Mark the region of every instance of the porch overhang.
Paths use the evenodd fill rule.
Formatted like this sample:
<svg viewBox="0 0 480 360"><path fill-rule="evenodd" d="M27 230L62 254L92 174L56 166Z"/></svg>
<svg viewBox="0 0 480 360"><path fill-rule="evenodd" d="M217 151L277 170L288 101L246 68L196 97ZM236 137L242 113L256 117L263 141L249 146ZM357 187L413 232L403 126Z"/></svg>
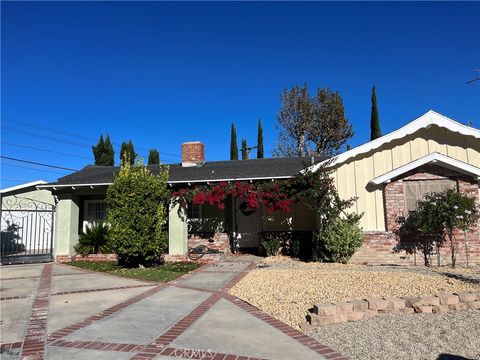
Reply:
<svg viewBox="0 0 480 360"><path fill-rule="evenodd" d="M480 181L480 168L442 154L434 152L395 169L377 177L371 180L370 183L374 185L378 185L390 182L391 180L404 174L421 166L429 164L433 164L471 176Z"/></svg>

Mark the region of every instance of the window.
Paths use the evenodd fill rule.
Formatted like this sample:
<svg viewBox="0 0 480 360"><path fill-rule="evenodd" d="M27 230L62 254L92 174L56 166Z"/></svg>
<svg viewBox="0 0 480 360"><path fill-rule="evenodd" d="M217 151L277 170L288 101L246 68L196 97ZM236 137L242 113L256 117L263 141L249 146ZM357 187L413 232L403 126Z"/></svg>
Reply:
<svg viewBox="0 0 480 360"><path fill-rule="evenodd" d="M201 206L197 204L189 203L187 209L187 218L190 219L200 219L201 217Z"/></svg>
<svg viewBox="0 0 480 360"><path fill-rule="evenodd" d="M102 200L86 200L84 203L84 212L83 231L85 232L87 226L91 226L96 222L103 221L107 221L107 205L106 201Z"/></svg>
<svg viewBox="0 0 480 360"><path fill-rule="evenodd" d="M416 208L417 201L422 199L427 193L437 192L441 192L448 189L452 188L457 189L457 182L453 180L447 179L440 179L438 180L432 180L404 181L403 183L405 198L405 207L406 213Z"/></svg>

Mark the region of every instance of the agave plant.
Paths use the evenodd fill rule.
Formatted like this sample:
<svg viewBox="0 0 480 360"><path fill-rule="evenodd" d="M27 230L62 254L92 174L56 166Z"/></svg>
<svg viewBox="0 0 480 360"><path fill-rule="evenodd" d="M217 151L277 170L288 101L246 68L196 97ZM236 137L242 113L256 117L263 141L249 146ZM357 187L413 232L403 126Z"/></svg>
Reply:
<svg viewBox="0 0 480 360"><path fill-rule="evenodd" d="M113 252L108 243L108 234L110 229L108 224L104 222L96 222L91 226L87 226L86 231L79 236L79 243L75 247L75 252L83 256L90 254L107 253Z"/></svg>

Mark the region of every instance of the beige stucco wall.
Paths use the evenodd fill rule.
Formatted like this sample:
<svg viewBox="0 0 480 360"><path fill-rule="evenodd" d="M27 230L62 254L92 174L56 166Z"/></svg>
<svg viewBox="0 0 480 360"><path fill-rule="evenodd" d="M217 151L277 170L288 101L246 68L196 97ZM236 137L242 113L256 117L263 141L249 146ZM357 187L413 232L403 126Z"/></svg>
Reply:
<svg viewBox="0 0 480 360"><path fill-rule="evenodd" d="M371 152L359 155L337 166L332 175L341 198L359 197L351 211L364 214L360 223L364 231L385 231L385 222L383 196L383 185L376 187L368 185L369 181L378 176L397 168L431 153L437 152L480 168L480 141L472 137L462 135L433 125L430 129L423 129L402 139L386 144Z"/></svg>

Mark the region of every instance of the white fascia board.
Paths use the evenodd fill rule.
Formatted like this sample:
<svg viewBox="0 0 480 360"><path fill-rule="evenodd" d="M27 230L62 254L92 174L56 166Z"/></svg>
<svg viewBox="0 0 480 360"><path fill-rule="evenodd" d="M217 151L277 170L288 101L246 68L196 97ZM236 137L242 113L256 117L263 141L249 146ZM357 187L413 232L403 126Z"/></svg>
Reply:
<svg viewBox="0 0 480 360"><path fill-rule="evenodd" d="M204 179L196 180L192 180L184 181L186 180L176 181L168 181L167 184L196 183L221 182L224 181L246 181L253 180L251 181L261 180L280 179L284 179L291 178L291 176L281 176L277 177L268 177L246 178L239 178L217 179L210 179L208 180ZM55 184L41 185L36 188L65 188L72 187L70 188L79 187L104 186L108 186L113 183L89 183L87 184Z"/></svg>
<svg viewBox="0 0 480 360"><path fill-rule="evenodd" d="M475 128L464 125L432 110L428 111L428 112L399 129L383 136L345 152L333 158L329 166L332 166L343 162L360 154L363 154L376 149L387 143L403 138L416 132L421 129L426 129L432 126L438 126L460 134L480 139L480 130ZM310 171L317 171L325 162L325 161L310 167Z"/></svg>
<svg viewBox="0 0 480 360"><path fill-rule="evenodd" d="M53 184L41 185L37 186L38 189L47 188L57 188L76 187L81 187L100 186L107 186L112 184L110 183L89 183L87 184Z"/></svg>
<svg viewBox="0 0 480 360"><path fill-rule="evenodd" d="M370 183L377 185L388 182L392 179L428 163L433 163L444 167L451 168L463 173L474 176L478 178L480 177L480 168L436 152L434 152L395 169L371 180Z"/></svg>
<svg viewBox="0 0 480 360"><path fill-rule="evenodd" d="M0 193L6 193L31 187L43 184L46 184L47 182L42 180L39 180L35 181L18 185L6 188L0 190Z"/></svg>

